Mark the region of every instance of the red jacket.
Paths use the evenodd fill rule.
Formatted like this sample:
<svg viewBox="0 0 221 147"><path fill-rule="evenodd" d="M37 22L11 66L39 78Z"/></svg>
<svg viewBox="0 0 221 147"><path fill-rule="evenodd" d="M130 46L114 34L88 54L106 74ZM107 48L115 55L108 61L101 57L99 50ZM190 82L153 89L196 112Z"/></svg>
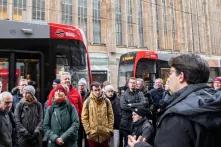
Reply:
<svg viewBox="0 0 221 147"><path fill-rule="evenodd" d="M70 84L68 95L67 93L67 97L70 103L75 106L76 109L80 118L81 114L81 113L83 105L81 96L76 88L75 88L71 85ZM52 89L49 94L48 97L48 101L47 106L51 106L53 101L53 97L55 92L54 89Z"/></svg>

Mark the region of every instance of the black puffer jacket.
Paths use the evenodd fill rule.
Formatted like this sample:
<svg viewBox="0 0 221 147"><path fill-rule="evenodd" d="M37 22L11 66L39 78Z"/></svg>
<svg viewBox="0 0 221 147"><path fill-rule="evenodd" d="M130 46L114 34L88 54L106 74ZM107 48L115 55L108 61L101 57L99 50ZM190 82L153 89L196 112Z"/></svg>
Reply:
<svg viewBox="0 0 221 147"><path fill-rule="evenodd" d="M114 115L114 129L119 130L120 125L121 113L120 104L120 100L116 93L114 93L113 97L110 97L112 98L106 96L111 102Z"/></svg>
<svg viewBox="0 0 221 147"><path fill-rule="evenodd" d="M136 91L132 92L128 89L127 89L120 99L121 113L121 117L120 130L124 132L121 133L127 132L125 133L129 133L131 129L132 117L132 112L134 108L138 107L143 109L147 107L148 103L145 98L142 92Z"/></svg>
<svg viewBox="0 0 221 147"><path fill-rule="evenodd" d="M150 92L149 92L152 98L154 106L158 108L160 100L163 98L163 94L165 90L161 88L157 89L151 89Z"/></svg>
<svg viewBox="0 0 221 147"><path fill-rule="evenodd" d="M195 85L190 85L184 89L180 90L174 99L166 108L166 110L160 118L157 124L157 131L154 144L155 147L221 147L220 135L221 137L221 93L216 93L216 91L209 87L205 84L193 84Z"/></svg>
<svg viewBox="0 0 221 147"><path fill-rule="evenodd" d="M153 100L151 96L150 91L147 91L149 90L144 88L139 91L143 92L144 96L145 97L147 102L148 102L148 108L153 104Z"/></svg>

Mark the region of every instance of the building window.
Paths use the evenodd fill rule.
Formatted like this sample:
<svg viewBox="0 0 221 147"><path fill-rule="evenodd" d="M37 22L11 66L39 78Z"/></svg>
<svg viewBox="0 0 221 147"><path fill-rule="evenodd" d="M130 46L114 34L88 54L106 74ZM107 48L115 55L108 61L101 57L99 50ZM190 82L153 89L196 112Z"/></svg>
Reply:
<svg viewBox="0 0 221 147"><path fill-rule="evenodd" d="M87 0L81 0L79 1L78 2L78 24L80 27L84 32L87 37Z"/></svg>
<svg viewBox="0 0 221 147"><path fill-rule="evenodd" d="M32 19L35 20L45 20L45 0L32 0Z"/></svg>
<svg viewBox="0 0 221 147"><path fill-rule="evenodd" d="M121 5L120 0L115 0L115 21L116 25L115 23L116 33L116 45L122 45L122 27L121 14L122 16L121 11Z"/></svg>
<svg viewBox="0 0 221 147"><path fill-rule="evenodd" d="M0 19L6 19L7 17L7 0L0 0Z"/></svg>
<svg viewBox="0 0 221 147"><path fill-rule="evenodd" d="M62 19L62 23L67 24L72 24L73 23L72 20L72 0L63 0L61 1L61 5Z"/></svg>
<svg viewBox="0 0 221 147"><path fill-rule="evenodd" d="M94 43L101 43L101 25L100 12L100 8L101 4L100 0L93 0L93 39Z"/></svg>
<svg viewBox="0 0 221 147"><path fill-rule="evenodd" d="M134 46L133 32L132 17L132 0L127 0L127 15L128 13L127 20L128 28L127 33L128 31L128 46Z"/></svg>
<svg viewBox="0 0 221 147"><path fill-rule="evenodd" d="M22 11L25 11L26 9L26 0L13 0L13 20L22 20Z"/></svg>
<svg viewBox="0 0 221 147"><path fill-rule="evenodd" d="M138 0L138 10L137 8L138 12L138 22L139 36L139 45L140 47L144 47L144 32L143 17L143 2L142 4L143 0Z"/></svg>
<svg viewBox="0 0 221 147"><path fill-rule="evenodd" d="M167 33L167 17L166 14L167 16L166 11L166 6L167 8L166 4L166 0L162 0L163 5L162 9L163 13L163 18L164 28L164 32Z"/></svg>

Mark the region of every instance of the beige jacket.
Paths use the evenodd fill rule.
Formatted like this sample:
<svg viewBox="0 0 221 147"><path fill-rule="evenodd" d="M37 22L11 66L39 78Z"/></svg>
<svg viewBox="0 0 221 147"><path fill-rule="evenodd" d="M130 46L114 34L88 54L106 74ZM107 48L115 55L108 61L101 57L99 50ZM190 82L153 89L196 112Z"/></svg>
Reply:
<svg viewBox="0 0 221 147"><path fill-rule="evenodd" d="M110 100L103 97L97 98L91 93L88 99L84 102L82 111L81 116L82 123L88 138L90 140L101 143L105 141L110 138L113 133L113 129L114 117L112 107ZM88 101L89 99L89 103Z"/></svg>

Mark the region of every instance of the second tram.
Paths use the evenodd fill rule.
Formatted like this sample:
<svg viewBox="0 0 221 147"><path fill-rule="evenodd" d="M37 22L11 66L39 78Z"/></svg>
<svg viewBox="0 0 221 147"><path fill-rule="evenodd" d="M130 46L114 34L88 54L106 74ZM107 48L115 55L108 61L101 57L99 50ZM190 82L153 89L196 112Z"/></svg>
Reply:
<svg viewBox="0 0 221 147"><path fill-rule="evenodd" d="M176 54L163 54L155 51L149 50L144 50L146 51L141 51L129 52L122 55L121 55L119 63L118 74L118 89L120 94L123 89L123 91L125 90L127 86L127 82L130 77L141 78L143 79L145 83L148 87L150 90L153 86L154 82L156 78L161 78L165 81L168 76L169 70L168 60L172 57L178 55ZM210 60L206 58L209 64L210 68L210 79L212 79L216 76L221 74L221 69L219 64L220 60L216 60L216 64L214 59Z"/></svg>

